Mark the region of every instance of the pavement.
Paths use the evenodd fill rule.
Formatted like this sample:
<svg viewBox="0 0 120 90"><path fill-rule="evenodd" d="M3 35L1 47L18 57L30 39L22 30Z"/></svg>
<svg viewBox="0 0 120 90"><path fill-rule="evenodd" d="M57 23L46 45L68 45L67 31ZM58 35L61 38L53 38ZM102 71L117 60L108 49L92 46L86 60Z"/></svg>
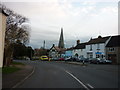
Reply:
<svg viewBox="0 0 120 90"><path fill-rule="evenodd" d="M72 64L84 66L88 66L87 65L86 63L78 62L67 62L68 64Z"/></svg>
<svg viewBox="0 0 120 90"><path fill-rule="evenodd" d="M23 65L25 66L18 65L17 67L21 68L22 69L18 71L13 73L7 74L2 74L2 89L9 88L15 88L28 78L33 74L35 68L33 67L35 66L27 65Z"/></svg>

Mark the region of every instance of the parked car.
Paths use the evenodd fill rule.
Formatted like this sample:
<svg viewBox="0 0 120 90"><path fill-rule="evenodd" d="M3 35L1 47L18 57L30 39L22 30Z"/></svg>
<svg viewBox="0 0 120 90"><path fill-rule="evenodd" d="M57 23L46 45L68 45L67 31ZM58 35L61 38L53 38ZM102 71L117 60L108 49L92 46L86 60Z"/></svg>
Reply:
<svg viewBox="0 0 120 90"><path fill-rule="evenodd" d="M104 59L105 64L112 64L112 62L113 61L109 60Z"/></svg>
<svg viewBox="0 0 120 90"><path fill-rule="evenodd" d="M104 64L106 62L102 59L98 58L90 58L89 61L90 63L99 64Z"/></svg>
<svg viewBox="0 0 120 90"><path fill-rule="evenodd" d="M41 56L40 59L40 60L44 60L44 61L48 60L48 57L44 55L45 56Z"/></svg>
<svg viewBox="0 0 120 90"><path fill-rule="evenodd" d="M64 61L66 59L62 58L59 58L58 61Z"/></svg>
<svg viewBox="0 0 120 90"><path fill-rule="evenodd" d="M67 57L66 56L65 61L71 61L72 60L71 57Z"/></svg>
<svg viewBox="0 0 120 90"><path fill-rule="evenodd" d="M26 60L30 61L30 58L28 57L26 57Z"/></svg>
<svg viewBox="0 0 120 90"><path fill-rule="evenodd" d="M79 58L79 61L82 62L89 62L89 59L87 58L81 57L83 58Z"/></svg>
<svg viewBox="0 0 120 90"><path fill-rule="evenodd" d="M75 56L73 57L71 57L71 61L79 61L79 58Z"/></svg>
<svg viewBox="0 0 120 90"><path fill-rule="evenodd" d="M56 61L59 59L56 57L55 57L50 60Z"/></svg>

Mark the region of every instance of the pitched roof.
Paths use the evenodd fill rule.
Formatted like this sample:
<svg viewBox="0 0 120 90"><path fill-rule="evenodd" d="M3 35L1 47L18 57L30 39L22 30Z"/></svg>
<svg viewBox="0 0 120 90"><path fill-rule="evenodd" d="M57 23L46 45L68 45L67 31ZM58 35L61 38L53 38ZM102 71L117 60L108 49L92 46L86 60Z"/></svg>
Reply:
<svg viewBox="0 0 120 90"><path fill-rule="evenodd" d="M69 47L71 48L67 48L66 51L71 50L72 50L76 47Z"/></svg>
<svg viewBox="0 0 120 90"><path fill-rule="evenodd" d="M58 51L60 51L60 48L56 46L54 48Z"/></svg>
<svg viewBox="0 0 120 90"><path fill-rule="evenodd" d="M49 49L52 50L50 49L55 48L58 52L67 50L64 48L59 48L57 45L56 47L53 43L53 46Z"/></svg>
<svg viewBox="0 0 120 90"><path fill-rule="evenodd" d="M81 44L77 44L74 48L75 49L85 49L85 45L88 43L79 43Z"/></svg>
<svg viewBox="0 0 120 90"><path fill-rule="evenodd" d="M107 47L120 47L120 35L116 35L118 36L112 36L110 40L106 46Z"/></svg>
<svg viewBox="0 0 120 90"><path fill-rule="evenodd" d="M110 36L104 37L98 36L98 38L92 39L88 41L87 45L93 44L104 43L108 40Z"/></svg>

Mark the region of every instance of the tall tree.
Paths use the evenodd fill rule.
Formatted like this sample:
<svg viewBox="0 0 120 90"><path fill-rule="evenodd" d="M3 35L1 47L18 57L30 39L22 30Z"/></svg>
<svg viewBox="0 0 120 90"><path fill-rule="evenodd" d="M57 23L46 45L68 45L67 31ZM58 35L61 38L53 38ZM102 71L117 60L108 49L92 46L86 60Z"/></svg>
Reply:
<svg viewBox="0 0 120 90"><path fill-rule="evenodd" d="M27 53L26 57L27 55L31 60L34 54L34 51L31 46L28 46L27 48L27 52L26 55Z"/></svg>
<svg viewBox="0 0 120 90"><path fill-rule="evenodd" d="M3 65L5 66L9 66L11 62L12 59L11 59L13 55L14 43L16 43L17 39L18 40L22 43L28 43L29 41L29 33L28 29L31 29L27 27L23 24L28 21L28 18L25 17L16 13L13 11L5 7L4 5L0 4L0 8L6 13L9 15L7 18L6 32L4 33L6 34L5 37L5 50L4 57L4 61Z"/></svg>

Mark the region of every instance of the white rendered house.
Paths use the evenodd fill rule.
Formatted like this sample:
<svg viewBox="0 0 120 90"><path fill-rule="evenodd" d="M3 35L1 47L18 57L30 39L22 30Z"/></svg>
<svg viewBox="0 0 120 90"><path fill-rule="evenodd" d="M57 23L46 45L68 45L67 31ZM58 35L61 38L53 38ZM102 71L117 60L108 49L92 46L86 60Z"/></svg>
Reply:
<svg viewBox="0 0 120 90"><path fill-rule="evenodd" d="M89 40L86 46L86 52L87 58L106 58L106 51L105 47L108 42L110 38L110 36L106 37L97 36L99 37L97 38L96 38Z"/></svg>
<svg viewBox="0 0 120 90"><path fill-rule="evenodd" d="M86 47L86 43L80 43L76 45L73 51L73 55L75 56L87 58L86 52L86 48L84 47Z"/></svg>
<svg viewBox="0 0 120 90"><path fill-rule="evenodd" d="M86 43L80 43L80 40L77 40L77 45L74 47L73 52L73 56L82 57L86 58L87 54L86 56Z"/></svg>

